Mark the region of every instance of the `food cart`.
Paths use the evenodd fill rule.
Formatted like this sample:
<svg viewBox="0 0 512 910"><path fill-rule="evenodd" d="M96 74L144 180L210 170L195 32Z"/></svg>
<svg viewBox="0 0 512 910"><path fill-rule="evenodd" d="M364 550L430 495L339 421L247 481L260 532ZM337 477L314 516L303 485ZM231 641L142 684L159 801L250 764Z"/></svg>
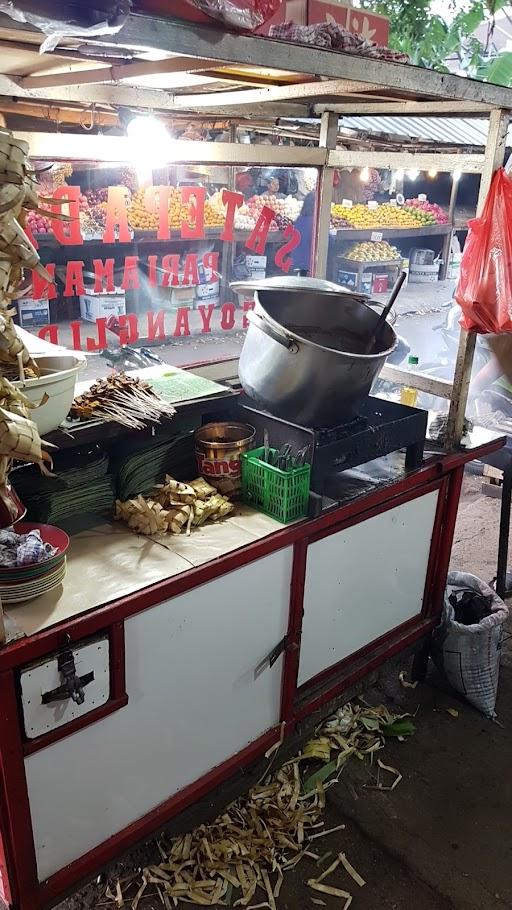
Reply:
<svg viewBox="0 0 512 910"><path fill-rule="evenodd" d="M501 438L476 428L464 447L459 448L474 339L463 333L453 385L387 366L381 375L451 399L446 452L425 441L427 417L420 411L370 399L362 422L335 437L262 413L239 394L236 363L195 364L194 373L223 384L222 390L203 388L177 403L171 430L186 435L206 421L242 420L254 427L261 445L269 427L273 442L312 446L312 507L307 517L286 526L242 504L228 520L163 543L102 519L73 536L62 587L6 610L7 643L0 650L0 891L8 907L37 910L56 902L65 893L296 730L302 720L331 706L352 684L396 654L425 640L439 619L465 463L500 448ZM334 172L341 167L414 168L480 173L482 201L494 171L502 162L512 91L411 67L133 14L118 35L95 38L96 66L88 66L76 41L59 50L67 70L37 74L37 35L29 30L2 29L2 42L11 55L22 52L28 57L0 78L1 110L25 114L36 128L17 129L35 160L118 167L127 160L126 136L98 133L123 106L228 125L234 140L233 124L279 128L282 117L320 118L319 141L315 147L174 140L171 166L223 167L233 194L236 168L316 169L316 206L312 271L320 279L327 274ZM126 290L135 290L134 257L146 256L149 270L161 254L174 256L173 243L210 241L188 264L226 272L242 243L255 258L269 255L257 217L251 229L223 220L194 238L175 235L164 236L140 234L127 215L124 192L106 201L118 205L100 240L82 235L37 236L42 261L64 271L64 283L80 298L85 261L102 260L93 276L101 289L121 260ZM338 116L349 110L393 113L486 115L491 128L485 155L348 150L337 147ZM50 436L68 454L99 444L112 460L119 451L130 453L138 434L93 421ZM226 296L218 308L200 303L204 332L213 316L246 329L253 303ZM192 72L205 76L207 91L169 90L136 84L139 78ZM262 232L274 244L273 264L285 272L294 226L274 224L274 215ZM72 337L92 353L104 347L105 316L98 316L88 335L71 313ZM133 312L119 313L127 342L136 340L142 308L135 302ZM188 305L174 306L172 336L186 336L191 317ZM57 107L61 133L41 129L41 105L49 113ZM165 265L168 292L179 289L180 261ZM156 336L164 330L151 310L147 321ZM62 344L51 323L39 334ZM115 51L127 57L122 65L101 55ZM80 195L63 191L68 203L80 207ZM79 128L89 114L92 131ZM57 692L68 681L70 698Z"/></svg>

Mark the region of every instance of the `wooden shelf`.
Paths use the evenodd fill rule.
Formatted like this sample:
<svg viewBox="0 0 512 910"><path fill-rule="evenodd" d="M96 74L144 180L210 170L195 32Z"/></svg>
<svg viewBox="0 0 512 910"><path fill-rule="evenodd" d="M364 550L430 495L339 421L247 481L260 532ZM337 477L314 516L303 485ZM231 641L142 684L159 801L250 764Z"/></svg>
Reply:
<svg viewBox="0 0 512 910"><path fill-rule="evenodd" d="M452 224L437 224L414 228L391 228L347 229L341 228L337 230L336 237L336 244L339 245L344 241L368 240L372 233L377 233L382 234L382 239L408 237L445 236L452 232L453 228Z"/></svg>

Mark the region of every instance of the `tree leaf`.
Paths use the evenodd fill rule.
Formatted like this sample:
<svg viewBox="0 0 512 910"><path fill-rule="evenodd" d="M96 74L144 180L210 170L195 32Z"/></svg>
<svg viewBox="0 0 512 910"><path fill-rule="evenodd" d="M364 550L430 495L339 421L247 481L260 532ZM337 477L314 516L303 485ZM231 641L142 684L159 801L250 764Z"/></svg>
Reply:
<svg viewBox="0 0 512 910"><path fill-rule="evenodd" d="M504 52L498 56L487 66L482 67L480 71L487 82L499 85L508 86L512 84L512 52Z"/></svg>

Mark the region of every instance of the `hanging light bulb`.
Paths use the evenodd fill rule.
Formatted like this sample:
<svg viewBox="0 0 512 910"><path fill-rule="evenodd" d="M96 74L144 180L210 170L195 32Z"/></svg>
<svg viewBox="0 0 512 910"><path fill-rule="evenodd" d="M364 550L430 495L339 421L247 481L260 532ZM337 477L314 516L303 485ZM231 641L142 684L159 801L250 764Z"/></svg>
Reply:
<svg viewBox="0 0 512 910"><path fill-rule="evenodd" d="M368 166L366 166L361 170L360 174L360 178L361 182L365 183L369 181L370 177L370 170Z"/></svg>
<svg viewBox="0 0 512 910"><path fill-rule="evenodd" d="M128 156L134 165L140 184L150 179L152 169L162 167L171 160L172 142L171 137L164 123L152 115L136 115L127 124L126 131L128 142Z"/></svg>
<svg viewBox="0 0 512 910"><path fill-rule="evenodd" d="M428 170L428 176L433 179L438 176L438 172L436 169L432 168Z"/></svg>
<svg viewBox="0 0 512 910"><path fill-rule="evenodd" d="M421 172L417 169L411 169L407 171L407 176L411 181L415 181L418 177L420 173Z"/></svg>
<svg viewBox="0 0 512 910"><path fill-rule="evenodd" d="M462 175L462 171L459 169L455 169L453 173L453 181L456 182L459 180Z"/></svg>
<svg viewBox="0 0 512 910"><path fill-rule="evenodd" d="M404 179L404 170L401 168L394 172L394 179L398 181L400 181Z"/></svg>

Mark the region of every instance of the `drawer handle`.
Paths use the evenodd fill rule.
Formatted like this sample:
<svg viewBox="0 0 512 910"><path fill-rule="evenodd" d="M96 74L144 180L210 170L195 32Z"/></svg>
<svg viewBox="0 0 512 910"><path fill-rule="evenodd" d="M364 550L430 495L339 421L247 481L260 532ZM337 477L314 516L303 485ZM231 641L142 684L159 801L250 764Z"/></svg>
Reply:
<svg viewBox="0 0 512 910"><path fill-rule="evenodd" d="M94 679L94 672L90 672L80 677L77 676L74 656L71 650L67 650L58 655L58 668L61 678L62 684L55 689L42 694L42 704L49 704L53 702L71 698L76 704L80 705L84 703L85 697L84 687L91 683Z"/></svg>

